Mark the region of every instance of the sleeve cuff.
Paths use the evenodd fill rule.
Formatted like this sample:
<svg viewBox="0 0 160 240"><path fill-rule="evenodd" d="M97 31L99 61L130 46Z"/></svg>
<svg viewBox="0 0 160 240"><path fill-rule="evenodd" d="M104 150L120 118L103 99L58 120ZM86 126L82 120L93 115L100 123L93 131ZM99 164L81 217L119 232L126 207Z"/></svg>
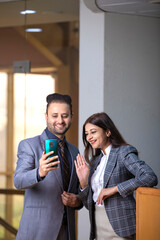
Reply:
<svg viewBox="0 0 160 240"><path fill-rule="evenodd" d="M45 177L40 177L39 172L39 167L37 170L37 180L38 182L42 181Z"/></svg>

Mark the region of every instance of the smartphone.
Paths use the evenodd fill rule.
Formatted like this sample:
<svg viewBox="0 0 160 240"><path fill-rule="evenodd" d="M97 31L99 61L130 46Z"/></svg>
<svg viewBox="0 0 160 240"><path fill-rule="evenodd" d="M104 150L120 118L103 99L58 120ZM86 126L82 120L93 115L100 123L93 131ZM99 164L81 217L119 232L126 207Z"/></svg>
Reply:
<svg viewBox="0 0 160 240"><path fill-rule="evenodd" d="M45 141L45 153L50 153L48 152L54 151L54 153L50 155L47 159L52 157L56 155L57 155L57 147L58 141L54 139L48 139L46 140ZM54 165L54 167L57 167L59 165ZM56 161L59 159L55 159L57 160L51 161L52 162Z"/></svg>

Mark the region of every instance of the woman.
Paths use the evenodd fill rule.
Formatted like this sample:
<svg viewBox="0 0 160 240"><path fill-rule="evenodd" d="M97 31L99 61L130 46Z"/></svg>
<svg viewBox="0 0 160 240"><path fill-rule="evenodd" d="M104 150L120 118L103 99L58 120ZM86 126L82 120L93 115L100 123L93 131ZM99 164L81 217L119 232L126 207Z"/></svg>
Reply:
<svg viewBox="0 0 160 240"><path fill-rule="evenodd" d="M135 239L136 227L136 204L132 192L141 186L150 187L157 185L157 178L152 169L143 161L139 160L137 151L134 147L127 144L112 121L107 114L102 112L93 115L88 118L84 124L83 129L83 140L85 148L84 157L91 167L89 168L82 155L78 155L75 164L78 177L80 181L81 189L80 196L84 204L89 211L91 227L90 239L107 240L114 240ZM91 160L89 160L89 156L91 156Z"/></svg>

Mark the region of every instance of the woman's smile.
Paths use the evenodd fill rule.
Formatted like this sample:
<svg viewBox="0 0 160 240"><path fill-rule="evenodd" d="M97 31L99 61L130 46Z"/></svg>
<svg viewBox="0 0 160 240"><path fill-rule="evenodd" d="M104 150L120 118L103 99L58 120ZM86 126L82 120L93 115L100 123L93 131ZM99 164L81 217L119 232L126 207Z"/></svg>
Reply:
<svg viewBox="0 0 160 240"><path fill-rule="evenodd" d="M97 149L95 148L99 148L104 151L110 143L107 136L108 135L107 131L105 131L101 128L97 126L90 123L87 123L85 127L86 140L91 144L92 148Z"/></svg>

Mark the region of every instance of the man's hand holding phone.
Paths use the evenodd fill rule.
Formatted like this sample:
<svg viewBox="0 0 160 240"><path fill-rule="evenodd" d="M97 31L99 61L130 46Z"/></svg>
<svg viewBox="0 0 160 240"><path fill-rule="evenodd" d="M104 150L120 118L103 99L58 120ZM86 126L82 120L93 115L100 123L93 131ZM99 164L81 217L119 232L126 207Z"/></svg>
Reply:
<svg viewBox="0 0 160 240"><path fill-rule="evenodd" d="M53 154L53 151L50 152L45 154L45 152L43 152L41 159L39 161L39 173L40 177L45 177L48 173L48 172L56 169L60 167L57 165L61 162L59 161L58 160L58 155L48 158L49 156Z"/></svg>

